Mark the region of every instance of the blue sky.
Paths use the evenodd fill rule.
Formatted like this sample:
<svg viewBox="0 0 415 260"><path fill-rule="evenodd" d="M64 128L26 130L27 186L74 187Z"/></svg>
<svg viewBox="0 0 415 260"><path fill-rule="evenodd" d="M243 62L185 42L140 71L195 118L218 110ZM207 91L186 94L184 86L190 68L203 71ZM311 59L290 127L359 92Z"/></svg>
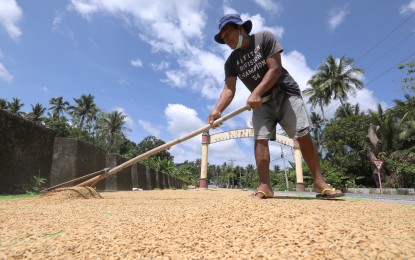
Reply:
<svg viewBox="0 0 415 260"><path fill-rule="evenodd" d="M227 46L216 44L212 38L217 32L217 22L224 13L240 13L243 20L252 19L254 33L264 29L272 31L285 48L282 57L283 64L298 82L302 90L306 88L306 82L330 54L338 58L344 55L355 60L354 66L365 69L364 78L365 88L354 97L350 96L348 101L353 104L359 103L362 110L375 109L378 103L386 108L392 106L394 99L402 99L404 95L400 91L400 82L405 76L405 72L394 69L395 65L410 57L414 60L415 33L415 0L317 1L285 1L257 0L253 1L159 0L76 0L58 1L52 0L32 1L0 0L0 97L11 101L13 97L19 98L25 105L23 110L27 112L38 102L48 107L49 98L62 96L70 102L84 94L92 94L98 106L108 112L119 110L128 115L127 127L132 130L126 134L132 141L138 142L148 135L153 135L167 142L194 131L206 124L206 120L222 89L224 77L223 64L230 51ZM232 160L239 165L253 164L253 139L240 139L210 145L209 153L210 162L219 164ZM171 148L176 162L200 158L202 139L198 137ZM211 133L249 127L251 112L245 112ZM249 93L239 81L237 88L237 95L225 114L244 105ZM280 158L281 146L272 145L272 157L275 163L282 164ZM339 104L334 101L326 110L326 115L332 115ZM288 148L282 148L286 154L291 152Z"/></svg>

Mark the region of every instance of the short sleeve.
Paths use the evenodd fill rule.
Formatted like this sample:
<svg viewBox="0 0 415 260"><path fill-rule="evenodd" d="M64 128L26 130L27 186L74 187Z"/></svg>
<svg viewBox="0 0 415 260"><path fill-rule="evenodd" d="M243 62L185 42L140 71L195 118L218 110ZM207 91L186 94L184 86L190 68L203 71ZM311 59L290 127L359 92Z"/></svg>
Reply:
<svg viewBox="0 0 415 260"><path fill-rule="evenodd" d="M238 76L237 72L231 64L232 55L230 55L226 61L224 67L225 75L225 79L232 77L236 77Z"/></svg>
<svg viewBox="0 0 415 260"><path fill-rule="evenodd" d="M270 57L277 53L281 53L283 50L283 48L281 44L280 44L272 33L268 31L263 31L263 46L262 46L264 53L263 53L265 58L269 58Z"/></svg>

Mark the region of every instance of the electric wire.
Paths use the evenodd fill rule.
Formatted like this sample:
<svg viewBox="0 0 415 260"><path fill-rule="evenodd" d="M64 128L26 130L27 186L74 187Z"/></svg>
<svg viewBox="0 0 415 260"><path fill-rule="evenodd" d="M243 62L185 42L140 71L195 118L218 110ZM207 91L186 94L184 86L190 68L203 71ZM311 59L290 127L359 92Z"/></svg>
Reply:
<svg viewBox="0 0 415 260"><path fill-rule="evenodd" d="M409 16L402 22L389 33L370 49L362 56L352 63L351 65L354 65L360 61L365 57L371 52L379 46L382 42L388 38L404 24L410 20L415 14L415 12Z"/></svg>
<svg viewBox="0 0 415 260"><path fill-rule="evenodd" d="M415 55L415 52L412 53L408 56L400 61L396 64L385 71L367 83L366 82L366 86L370 85L372 83L383 76L390 71L410 58Z"/></svg>
<svg viewBox="0 0 415 260"><path fill-rule="evenodd" d="M371 63L363 69L366 71L375 64L381 59L384 57L399 46L401 44L405 41L407 40L415 34L415 31L413 31L403 39L397 44L395 45L386 52L373 62Z"/></svg>

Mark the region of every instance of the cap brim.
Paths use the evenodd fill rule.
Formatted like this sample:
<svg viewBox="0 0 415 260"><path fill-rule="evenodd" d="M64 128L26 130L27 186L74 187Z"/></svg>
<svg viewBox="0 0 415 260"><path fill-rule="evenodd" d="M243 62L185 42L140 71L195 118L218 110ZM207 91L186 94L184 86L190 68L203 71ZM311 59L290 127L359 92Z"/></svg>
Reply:
<svg viewBox="0 0 415 260"><path fill-rule="evenodd" d="M220 31L218 34L216 34L214 38L217 43L224 44L225 42L221 39L220 35Z"/></svg>
<svg viewBox="0 0 415 260"><path fill-rule="evenodd" d="M251 32L252 28L252 24L251 20L247 20L241 25L243 26L246 33L249 34ZM224 44L226 43L221 39L220 34L220 32L214 36L214 39L217 43ZM225 27L225 26L226 25L222 26Z"/></svg>
<svg viewBox="0 0 415 260"><path fill-rule="evenodd" d="M247 34L249 35L250 31L251 33L252 28L252 24L251 20L246 20L243 24L244 29Z"/></svg>

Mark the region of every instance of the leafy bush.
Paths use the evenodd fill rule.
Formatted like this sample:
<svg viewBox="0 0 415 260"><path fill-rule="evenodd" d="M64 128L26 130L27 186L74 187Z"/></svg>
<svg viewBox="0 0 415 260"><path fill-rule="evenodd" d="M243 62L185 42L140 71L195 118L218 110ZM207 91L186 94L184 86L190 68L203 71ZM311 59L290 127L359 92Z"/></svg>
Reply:
<svg viewBox="0 0 415 260"><path fill-rule="evenodd" d="M33 176L31 182L28 184L24 185L24 187L23 188L26 194L39 194L42 189L43 184L46 182L46 179L39 176Z"/></svg>

